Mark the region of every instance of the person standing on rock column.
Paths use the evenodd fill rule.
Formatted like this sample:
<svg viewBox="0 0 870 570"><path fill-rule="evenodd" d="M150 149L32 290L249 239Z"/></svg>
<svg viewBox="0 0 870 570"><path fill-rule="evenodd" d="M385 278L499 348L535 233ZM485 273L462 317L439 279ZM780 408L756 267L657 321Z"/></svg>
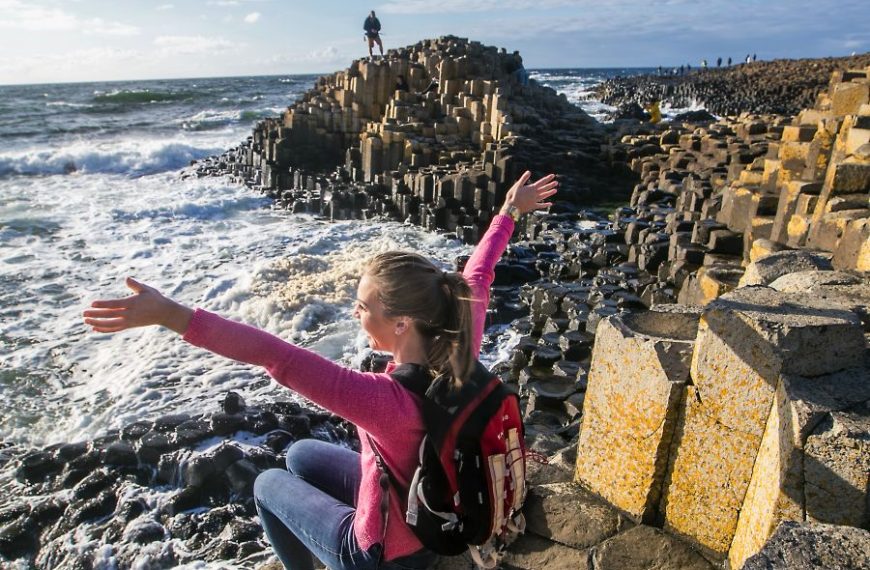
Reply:
<svg viewBox="0 0 870 570"><path fill-rule="evenodd" d="M365 37L368 43L369 58L373 58L373 45L377 42L382 58L384 53L382 42L380 36L381 25L376 15L374 10L372 10L364 23Z"/></svg>
<svg viewBox="0 0 870 570"><path fill-rule="evenodd" d="M477 366L495 265L507 246L520 215L550 206L558 184L553 173L529 184L530 172L525 172L509 190L502 207L461 272L446 272L419 254L404 252L382 252L369 262L359 282L353 316L358 319L372 349L393 354L385 373L364 373L343 366L268 333L200 309L193 310L160 294L157 290L128 277L127 284L134 294L125 298L95 301L83 314L85 323L96 332L109 333L158 324L182 335L187 342L232 359L264 367L278 382L357 426L362 452L312 439L297 441L287 451L287 469L270 469L260 474L254 484L255 504L266 535L284 566L292 570L313 570L312 554L332 570L389 570L429 568L435 556L423 547L406 520L396 488L383 482L373 445L392 476L400 482L410 482L417 464L420 444L426 434L421 400L391 375L415 373L431 381L438 375L460 386Z"/></svg>

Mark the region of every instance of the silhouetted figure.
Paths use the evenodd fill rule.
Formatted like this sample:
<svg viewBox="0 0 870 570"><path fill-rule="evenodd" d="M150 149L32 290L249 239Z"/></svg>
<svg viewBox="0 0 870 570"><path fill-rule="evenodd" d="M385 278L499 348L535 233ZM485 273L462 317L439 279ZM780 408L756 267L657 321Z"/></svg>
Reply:
<svg viewBox="0 0 870 570"><path fill-rule="evenodd" d="M752 61L755 62L757 58L756 54L754 52L752 55Z"/></svg>
<svg viewBox="0 0 870 570"><path fill-rule="evenodd" d="M701 62L701 67L702 71L706 71L707 69L707 61L706 59L702 59Z"/></svg>
<svg viewBox="0 0 870 570"><path fill-rule="evenodd" d="M729 68L732 64L732 58L729 56L727 59L727 65Z"/></svg>
<svg viewBox="0 0 870 570"><path fill-rule="evenodd" d="M662 74L662 67L660 64L657 69L657 73L660 77Z"/></svg>
<svg viewBox="0 0 870 570"><path fill-rule="evenodd" d="M397 75L396 82L394 90L396 91L409 92L409 86L404 76L402 75Z"/></svg>
<svg viewBox="0 0 870 570"><path fill-rule="evenodd" d="M685 74L685 66L683 65L682 64L679 68L679 75L681 76Z"/></svg>
<svg viewBox="0 0 870 570"><path fill-rule="evenodd" d="M748 64L751 62L751 56L748 54L747 54L745 59L745 63Z"/></svg>
<svg viewBox="0 0 870 570"><path fill-rule="evenodd" d="M372 49L374 44L377 43L380 51L380 55L383 56L383 47L380 35L381 25L375 14L374 9L366 19L363 27L368 44L369 58L373 57Z"/></svg>
<svg viewBox="0 0 870 570"><path fill-rule="evenodd" d="M723 58L719 57L717 59L717 68L720 68L722 63L722 59Z"/></svg>

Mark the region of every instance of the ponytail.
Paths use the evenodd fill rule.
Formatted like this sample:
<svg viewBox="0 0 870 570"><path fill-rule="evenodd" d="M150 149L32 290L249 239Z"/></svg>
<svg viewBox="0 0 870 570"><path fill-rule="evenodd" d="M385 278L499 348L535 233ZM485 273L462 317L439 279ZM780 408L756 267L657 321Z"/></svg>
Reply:
<svg viewBox="0 0 870 570"><path fill-rule="evenodd" d="M445 298L444 326L437 335L433 337L428 354L430 367L441 374L447 373L460 382L470 376L476 360L472 352L472 313L471 309L472 291L462 275L455 272L443 272L442 277L441 292Z"/></svg>
<svg viewBox="0 0 870 570"><path fill-rule="evenodd" d="M418 254L399 252L387 252L376 256L367 264L366 273L377 284L380 300L388 316L409 316L417 330L427 341L427 363L434 376L448 375L458 384L469 378L476 361L472 346L473 328L471 303L473 299L471 288L460 273L442 271L430 261Z"/></svg>

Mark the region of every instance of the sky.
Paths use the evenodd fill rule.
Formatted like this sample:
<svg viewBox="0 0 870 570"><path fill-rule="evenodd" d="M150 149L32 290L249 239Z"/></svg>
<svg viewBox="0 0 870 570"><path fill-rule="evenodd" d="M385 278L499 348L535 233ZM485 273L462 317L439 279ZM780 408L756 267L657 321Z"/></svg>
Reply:
<svg viewBox="0 0 870 570"><path fill-rule="evenodd" d="M730 57L737 61L754 52L761 59L837 56L870 51L870 8L865 0L368 0L0 0L0 84L42 83L252 75L327 73L347 67L353 59L367 55L361 24L370 10L375 10L381 22L385 48L398 47L449 34L520 52L527 68L591 67L642 67L671 66Z"/></svg>

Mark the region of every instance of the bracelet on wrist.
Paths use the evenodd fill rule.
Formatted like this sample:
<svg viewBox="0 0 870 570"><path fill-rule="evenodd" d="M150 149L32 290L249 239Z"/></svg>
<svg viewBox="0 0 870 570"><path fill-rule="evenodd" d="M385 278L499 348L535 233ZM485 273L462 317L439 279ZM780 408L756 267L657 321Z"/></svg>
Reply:
<svg viewBox="0 0 870 570"><path fill-rule="evenodd" d="M511 205L502 208L500 213L507 216L511 217L515 223L518 222L522 214L516 206L511 204Z"/></svg>

